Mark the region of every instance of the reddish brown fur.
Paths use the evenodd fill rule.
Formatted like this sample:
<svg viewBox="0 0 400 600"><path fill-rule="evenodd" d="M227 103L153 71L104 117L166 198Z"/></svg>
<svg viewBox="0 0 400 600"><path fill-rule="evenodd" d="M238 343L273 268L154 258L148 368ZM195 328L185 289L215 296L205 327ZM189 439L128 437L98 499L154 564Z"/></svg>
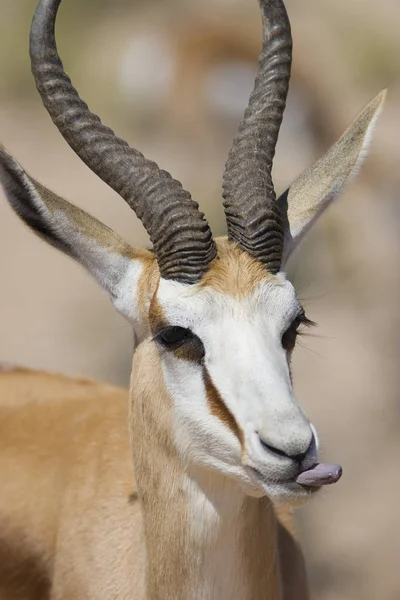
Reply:
<svg viewBox="0 0 400 600"><path fill-rule="evenodd" d="M93 382L16 368L0 374L0 468L2 475L0 502L0 553L4 552L7 559L0 562L0 598L66 598L72 600L91 597L145 600L144 587L145 558L141 503L131 500L138 492L132 466L131 449L133 444L136 473L144 509L149 512L149 524L156 525L146 532L147 546L154 575L152 599L165 598L162 594L166 584L170 584L174 600L188 600L184 582L197 567L188 547L189 539L182 526L186 505L185 496L180 493L179 479L182 475L182 466L171 439L171 401L163 384L158 354L153 343L145 342L137 351L132 382L131 445L128 434L127 391ZM160 530L169 541L169 552L158 543ZM251 566L253 548L245 551ZM176 574L167 581L165 576L166 571Z"/></svg>
<svg viewBox="0 0 400 600"><path fill-rule="evenodd" d="M206 391L208 407L211 413L220 420L221 420L224 425L229 428L232 432L240 441L242 449L244 448L244 435L235 418L223 400L219 392L213 383L212 379L206 368L204 366L204 382Z"/></svg>
<svg viewBox="0 0 400 600"><path fill-rule="evenodd" d="M163 600L166 596L166 590L170 590L168 597L172 600L183 600L187 599L186 588L190 573L190 566L185 525L187 521L187 500L182 487L183 472L181 463L173 441L172 410L173 401L168 394L163 381L159 356L155 345L149 341L145 341L138 349L134 357L130 399L130 421L134 463L143 508L148 562L148 568L152 575L148 583L148 599Z"/></svg>
<svg viewBox="0 0 400 600"><path fill-rule="evenodd" d="M158 266L155 256L149 252L147 257L143 262L143 270L139 280L137 292L137 301L140 314L144 321L148 319L149 315L149 305L157 290L160 277Z"/></svg>
<svg viewBox="0 0 400 600"><path fill-rule="evenodd" d="M4 476L0 498L0 554L3 550L9 559L0 563L0 597L25 598L29 592L41 600L47 597L76 599L96 597L145 600L144 579L147 546L147 565L152 574L147 598L165 600L166 585L173 600L188 600L188 586L198 575L197 558L186 526L188 506L181 482L184 470L172 438L172 400L165 389L157 347L150 340L142 343L135 356L131 388L132 403L130 421L127 414L126 391L88 381L8 367L0 370L0 469ZM223 240L218 240L219 259L214 262L199 287L207 286L240 297L255 287L258 282L270 276L236 247ZM243 548L248 567L264 590L254 589L255 597L262 597L267 588L275 598L279 584L276 559L276 542L274 534L258 547L246 541ZM138 289L140 311L153 326L166 320L156 295L160 273L150 252L140 256L144 268ZM205 382L210 409L242 442L243 434L209 378ZM263 504L250 499L243 504L244 518L241 528L253 527L253 520L273 528L275 517L269 502L265 524L258 513ZM136 487L131 458L132 447L138 483ZM270 572L262 573L263 562L270 559ZM263 561L255 555L263 547ZM128 421L131 428L131 445L128 436ZM147 524L143 532L143 514Z"/></svg>
<svg viewBox="0 0 400 600"><path fill-rule="evenodd" d="M236 244L229 242L227 238L219 238L216 240L218 256L212 263L209 269L202 279L199 285L201 287L209 287L221 293L230 295L240 300L244 298L254 291L261 281L272 279L274 276L269 273L261 264L253 259L245 252L240 249Z"/></svg>
<svg viewBox="0 0 400 600"><path fill-rule="evenodd" d="M70 600L92 597L117 597L123 599L143 597L144 554L136 550L143 544L141 506L128 500L136 490L128 432L127 391L85 380L76 380L62 376L17 369L0 375L0 468L2 475L0 502L0 552L7 552L7 561L0 560L0 597L17 599L32 598L66 598ZM52 580L51 596L45 593L45 583Z"/></svg>
<svg viewBox="0 0 400 600"><path fill-rule="evenodd" d="M150 306L148 312L148 320L150 331L154 334L163 327L167 327L171 325L165 316L161 306L157 298L156 294L157 288L150 302Z"/></svg>
<svg viewBox="0 0 400 600"><path fill-rule="evenodd" d="M208 287L220 293L230 295L240 300L250 294L263 281L270 280L275 277L270 273L258 262L232 242L225 237L215 239L218 254L216 259L210 264L209 268L197 286L199 290ZM157 292L160 275L154 256L148 252L149 256L140 257L143 262L143 272L139 281L138 300L141 314L146 318L150 318L150 324L163 321L162 310L155 298ZM149 303L152 307L149 312Z"/></svg>
<svg viewBox="0 0 400 600"><path fill-rule="evenodd" d="M261 281L268 280L274 277L259 263L254 260L237 246L226 238L218 238L216 242L218 251L218 258L214 260L198 285L198 289L211 288L221 293L227 294L240 299L251 293ZM148 261L145 265L139 284L139 306L142 314L146 314L150 328L153 334L161 328L171 326L164 314L163 310L157 297L159 274L155 261ZM204 376L208 404L211 413L224 423L240 441L242 448L244 447L243 434L235 419L215 387L208 373L205 369ZM199 356L195 349L182 347L175 351L178 357L184 360L197 361Z"/></svg>

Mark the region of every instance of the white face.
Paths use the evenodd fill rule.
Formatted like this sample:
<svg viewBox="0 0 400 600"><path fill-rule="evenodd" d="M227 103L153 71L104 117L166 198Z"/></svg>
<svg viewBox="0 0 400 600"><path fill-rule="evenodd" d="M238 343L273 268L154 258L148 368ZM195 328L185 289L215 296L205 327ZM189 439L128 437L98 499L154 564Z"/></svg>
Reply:
<svg viewBox="0 0 400 600"><path fill-rule="evenodd" d="M153 332L160 353L164 378L168 391L174 402L175 418L175 440L177 447L188 463L210 467L236 479L250 495L267 495L278 500L302 499L311 492L294 482L302 464L310 467L316 462L317 444L315 432L294 397L289 367L290 353L296 337L295 331L304 317L293 287L282 273L259 282L249 294L239 298L208 287L187 286L174 282L161 280L156 299L162 319Z"/></svg>

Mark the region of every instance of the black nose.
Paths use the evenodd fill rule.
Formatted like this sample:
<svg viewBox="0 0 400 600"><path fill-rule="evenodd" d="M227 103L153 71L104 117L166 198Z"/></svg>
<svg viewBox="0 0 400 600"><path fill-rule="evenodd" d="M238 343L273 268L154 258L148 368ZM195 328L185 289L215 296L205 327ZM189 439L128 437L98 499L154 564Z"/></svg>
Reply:
<svg viewBox="0 0 400 600"><path fill-rule="evenodd" d="M268 450L269 452L281 457L289 458L294 461L301 465L305 459L309 450L315 445L314 435L312 435L311 441L309 446L305 452L297 454L289 454L282 450L266 442L259 436L259 439L262 447Z"/></svg>

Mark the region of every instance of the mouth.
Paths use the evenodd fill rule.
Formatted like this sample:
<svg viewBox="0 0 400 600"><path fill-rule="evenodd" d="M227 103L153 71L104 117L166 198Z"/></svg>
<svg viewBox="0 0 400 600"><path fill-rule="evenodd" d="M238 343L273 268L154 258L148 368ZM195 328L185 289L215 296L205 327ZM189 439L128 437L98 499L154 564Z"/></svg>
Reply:
<svg viewBox="0 0 400 600"><path fill-rule="evenodd" d="M327 485L332 485L340 480L343 471L341 466L337 464L322 463L318 463L311 468L303 471L295 479L296 483L304 487L318 488Z"/></svg>
<svg viewBox="0 0 400 600"><path fill-rule="evenodd" d="M316 492L324 486L334 484L338 482L342 475L342 468L339 464L321 463L316 463L311 467L288 479L273 479L267 478L259 470L252 467L251 470L267 494L272 497L289 498L303 498Z"/></svg>

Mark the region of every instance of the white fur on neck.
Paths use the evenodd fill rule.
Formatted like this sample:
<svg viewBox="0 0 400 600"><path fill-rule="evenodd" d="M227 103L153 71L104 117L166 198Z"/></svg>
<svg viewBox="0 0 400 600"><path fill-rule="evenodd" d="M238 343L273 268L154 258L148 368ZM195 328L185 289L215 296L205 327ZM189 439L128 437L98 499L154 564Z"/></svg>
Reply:
<svg viewBox="0 0 400 600"><path fill-rule="evenodd" d="M185 480L186 491L188 500L189 521L192 535L192 546L198 554L199 568L193 576L193 583L191 591L191 600L254 600L251 596L251 586L249 580L251 574L245 571L242 554L243 550L241 543L243 508L245 500L245 495L237 484L228 478L214 473L210 470L198 468L192 470Z"/></svg>

